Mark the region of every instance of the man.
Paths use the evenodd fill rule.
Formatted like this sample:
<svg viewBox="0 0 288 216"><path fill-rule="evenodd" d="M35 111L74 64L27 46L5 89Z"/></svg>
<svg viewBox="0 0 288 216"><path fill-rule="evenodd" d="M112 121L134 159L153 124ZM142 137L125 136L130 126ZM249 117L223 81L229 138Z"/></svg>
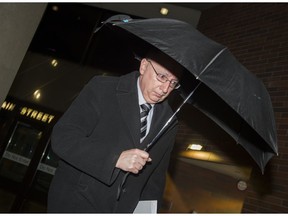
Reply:
<svg viewBox="0 0 288 216"><path fill-rule="evenodd" d="M120 77L94 77L84 88L79 95L53 129L52 138L52 147L54 151L61 159L55 175L50 187L48 199L48 212L59 212L132 213L140 200L157 200L159 210L164 189L166 173L177 130L177 119L173 120L168 130L162 135L154 146L147 152L143 150L159 131L173 113L169 105L165 100L172 91L179 86L178 68L164 60L151 54L148 58L143 58L140 63L139 72L133 72ZM146 122L144 137L140 137L141 123L140 114L143 110L138 106L148 102L151 106ZM128 172L130 173L124 185L120 188L124 175Z"/></svg>

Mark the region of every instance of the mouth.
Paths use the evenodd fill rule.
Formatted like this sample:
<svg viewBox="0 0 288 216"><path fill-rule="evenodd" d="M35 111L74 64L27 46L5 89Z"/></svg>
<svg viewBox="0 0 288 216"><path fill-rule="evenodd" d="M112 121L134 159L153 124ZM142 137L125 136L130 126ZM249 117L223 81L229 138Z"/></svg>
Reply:
<svg viewBox="0 0 288 216"><path fill-rule="evenodd" d="M154 96L156 97L156 101L159 102L163 101L165 98L165 94L160 94L156 92L154 92Z"/></svg>
<svg viewBox="0 0 288 216"><path fill-rule="evenodd" d="M165 95L161 94L159 94L155 92L155 96L160 99L161 98Z"/></svg>
<svg viewBox="0 0 288 216"><path fill-rule="evenodd" d="M156 103L161 102L163 99L164 101L165 95L162 94L155 91L152 91L154 92L150 92L152 93L150 99Z"/></svg>

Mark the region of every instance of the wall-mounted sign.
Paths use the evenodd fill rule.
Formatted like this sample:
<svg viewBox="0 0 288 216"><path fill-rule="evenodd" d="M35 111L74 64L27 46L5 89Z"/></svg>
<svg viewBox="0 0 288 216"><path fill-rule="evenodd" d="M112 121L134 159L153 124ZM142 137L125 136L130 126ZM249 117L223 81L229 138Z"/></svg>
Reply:
<svg viewBox="0 0 288 216"><path fill-rule="evenodd" d="M239 182L238 180L237 187L240 191L243 191L247 189L247 183L245 181L241 180Z"/></svg>
<svg viewBox="0 0 288 216"><path fill-rule="evenodd" d="M54 119L55 115L32 108L27 106L19 106L15 103L4 101L1 107L3 109L7 111L14 111L23 116L25 116L29 118L49 124ZM18 109L14 108L17 107Z"/></svg>
<svg viewBox="0 0 288 216"><path fill-rule="evenodd" d="M17 104L11 103L13 102L8 102L4 101L1 107L1 108L9 111L13 111L16 105Z"/></svg>
<svg viewBox="0 0 288 216"><path fill-rule="evenodd" d="M26 107L22 107L20 110L20 114L28 117L34 119L47 123L50 123L53 119L56 116L46 113L30 108Z"/></svg>

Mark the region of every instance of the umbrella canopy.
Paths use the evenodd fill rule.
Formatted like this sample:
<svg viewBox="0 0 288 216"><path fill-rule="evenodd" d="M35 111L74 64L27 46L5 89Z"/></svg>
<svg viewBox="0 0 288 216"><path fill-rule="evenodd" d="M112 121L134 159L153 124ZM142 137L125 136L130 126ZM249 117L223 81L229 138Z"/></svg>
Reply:
<svg viewBox="0 0 288 216"><path fill-rule="evenodd" d="M226 47L212 40L205 36L189 24L178 20L162 18L144 19L134 20L121 15L121 20L115 20L115 17L106 21L105 26L117 32L114 36L128 38L130 43L136 43L132 46L139 48L139 43L142 43L140 48L143 50L153 47L165 54L172 60L180 64L187 71L180 81L183 89L188 94L192 91L195 86L195 80L202 82L193 95L193 105L204 113L215 122L229 134L231 135L236 142L242 145L257 163L263 172L266 164L275 154L278 154L275 122L273 110L270 97L263 83L247 70L244 66L240 64Z"/></svg>

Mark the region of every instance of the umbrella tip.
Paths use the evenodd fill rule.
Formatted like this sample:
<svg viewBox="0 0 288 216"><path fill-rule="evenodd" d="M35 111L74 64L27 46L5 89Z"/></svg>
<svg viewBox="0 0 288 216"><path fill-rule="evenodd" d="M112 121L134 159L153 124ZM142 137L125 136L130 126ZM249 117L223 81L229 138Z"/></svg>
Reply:
<svg viewBox="0 0 288 216"><path fill-rule="evenodd" d="M112 16L105 21L105 23L110 22L124 22L126 23L132 20L133 19L129 16L124 14L120 14Z"/></svg>
<svg viewBox="0 0 288 216"><path fill-rule="evenodd" d="M134 57L136 60L141 61L142 59L142 57L141 57L134 52L133 53Z"/></svg>
<svg viewBox="0 0 288 216"><path fill-rule="evenodd" d="M118 22L122 22L127 23L133 19L129 16L124 14L117 14L119 15L115 15L110 17L106 20L100 23L102 24L101 26L96 28L94 32L95 33L99 31L105 24L109 23Z"/></svg>

